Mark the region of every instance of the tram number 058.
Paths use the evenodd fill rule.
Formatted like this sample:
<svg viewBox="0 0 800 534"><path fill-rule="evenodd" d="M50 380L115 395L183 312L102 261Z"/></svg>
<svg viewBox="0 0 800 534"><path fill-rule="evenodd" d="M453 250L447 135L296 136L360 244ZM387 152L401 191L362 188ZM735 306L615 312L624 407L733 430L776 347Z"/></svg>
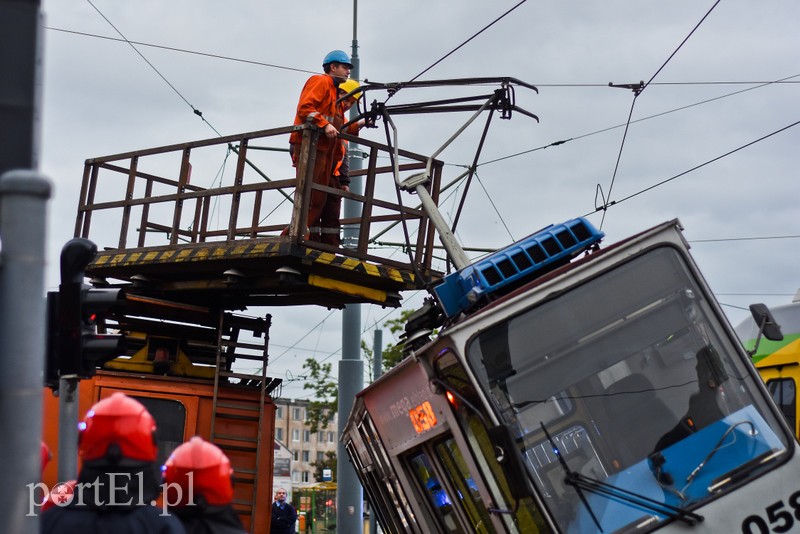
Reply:
<svg viewBox="0 0 800 534"><path fill-rule="evenodd" d="M742 523L742 534L768 534L772 532L777 533L785 533L793 530L795 521L800 522L800 490L791 495L788 500L788 510L783 501L778 501L766 507L765 511L766 515L766 519L760 515L751 515L744 519Z"/></svg>

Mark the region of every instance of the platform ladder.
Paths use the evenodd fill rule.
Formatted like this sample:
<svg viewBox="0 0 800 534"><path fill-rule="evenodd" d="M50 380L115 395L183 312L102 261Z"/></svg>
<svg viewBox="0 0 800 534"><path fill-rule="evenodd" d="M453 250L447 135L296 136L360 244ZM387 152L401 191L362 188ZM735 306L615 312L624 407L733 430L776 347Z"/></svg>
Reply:
<svg viewBox="0 0 800 534"><path fill-rule="evenodd" d="M259 467L264 447L272 447L274 443L260 443L264 422L264 411L267 395L280 384L280 380L268 380L266 373L268 358L269 334L271 315L267 314L264 319L242 318L220 311L213 397L211 427L211 441L226 453L231 461L234 472L234 493L233 507L237 514L254 518L257 496ZM239 373L232 370L232 363L236 360L248 360L260 367L260 374ZM239 340L242 330L249 330L255 339L263 335L263 343L244 342ZM249 395L242 395L242 390L258 394Z"/></svg>

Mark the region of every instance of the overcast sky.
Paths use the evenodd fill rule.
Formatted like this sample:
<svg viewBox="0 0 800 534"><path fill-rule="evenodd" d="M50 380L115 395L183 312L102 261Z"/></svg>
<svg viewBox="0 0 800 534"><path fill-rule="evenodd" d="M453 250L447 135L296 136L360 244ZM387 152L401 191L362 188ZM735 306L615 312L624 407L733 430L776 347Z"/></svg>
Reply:
<svg viewBox="0 0 800 534"><path fill-rule="evenodd" d="M586 214L598 226L603 215L594 212L598 186L618 204L607 210L603 226L608 244L666 220L679 217L698 263L734 325L744 318L749 303L786 304L800 287L800 209L800 125L780 131L800 120L800 3L795 0L722 0L679 49L715 2L694 0L592 1L526 1L425 73L420 80L509 75L539 87L539 94L519 87L516 104L539 116L540 124L518 113L509 121L495 120L456 235L465 246L500 248L550 223ZM49 215L47 288L58 286L58 254L73 230L84 159L212 137L217 134L192 111L194 107L222 135L290 125L301 86L331 48L352 51L353 3L322 0L297 2L184 0L120 2L111 0L42 1L45 18L41 169L55 184ZM515 6L518 0L440 2L364 0L358 4L358 37L362 79L384 82L411 80ZM270 375L288 378L301 374L301 363L309 356L335 363L341 343L341 312L312 308L274 308ZM398 119L400 146L424 154L432 153L467 119L465 115L438 115ZM441 155L443 161L460 166L472 162L479 125ZM371 344L373 327L396 314L378 307L363 306L364 338ZM465 95L463 88L430 92L399 91L392 103ZM767 136L764 140L636 196L630 196ZM301 381L286 381L283 397L306 396ZM637 98L631 90L607 86L653 80ZM632 105L632 119L613 184L614 170ZM405 294L405 308L419 307L424 294ZM117 30L136 45L150 65L129 44L119 41ZM382 141L382 130L367 130L361 135ZM462 170L454 165L448 171L452 178ZM451 218L453 201L442 207Z"/></svg>

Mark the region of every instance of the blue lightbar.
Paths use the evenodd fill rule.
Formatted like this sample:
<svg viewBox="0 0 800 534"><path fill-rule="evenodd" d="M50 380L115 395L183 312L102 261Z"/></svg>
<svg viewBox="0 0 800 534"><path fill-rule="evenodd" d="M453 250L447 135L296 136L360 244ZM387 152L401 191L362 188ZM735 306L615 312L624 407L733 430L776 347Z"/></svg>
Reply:
<svg viewBox="0 0 800 534"><path fill-rule="evenodd" d="M488 302L492 297L501 295L531 280L567 263L573 258L603 238L604 234L585 219L580 217L558 225L552 225L505 248L459 271L446 276L434 291L446 315L450 318L462 312L466 313L480 304Z"/></svg>

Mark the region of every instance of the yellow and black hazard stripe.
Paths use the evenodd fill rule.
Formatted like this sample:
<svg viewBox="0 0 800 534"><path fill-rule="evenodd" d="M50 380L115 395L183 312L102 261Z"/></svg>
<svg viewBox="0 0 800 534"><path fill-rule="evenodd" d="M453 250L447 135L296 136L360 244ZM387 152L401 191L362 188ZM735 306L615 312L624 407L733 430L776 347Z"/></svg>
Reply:
<svg viewBox="0 0 800 534"><path fill-rule="evenodd" d="M415 282L415 277L413 272L405 271L385 266L365 262L357 259L326 252L323 252L307 248L306 257L315 263L350 270L360 274L388 279L408 286L413 286Z"/></svg>
<svg viewBox="0 0 800 534"><path fill-rule="evenodd" d="M124 267L151 264L179 263L243 258L276 256L285 255L288 249L284 243L268 242L257 243L210 244L144 251L140 249L129 251L112 250L99 252L89 268L103 268Z"/></svg>
<svg viewBox="0 0 800 534"><path fill-rule="evenodd" d="M415 273L348 257L303 247L297 248L286 242L269 242L225 243L216 243L198 244L150 250L111 250L99 252L89 268L98 270L161 264L175 264L197 262L212 260L225 260L289 256L298 257L299 250L307 262L352 271L359 274L389 280L408 287L415 287Z"/></svg>

